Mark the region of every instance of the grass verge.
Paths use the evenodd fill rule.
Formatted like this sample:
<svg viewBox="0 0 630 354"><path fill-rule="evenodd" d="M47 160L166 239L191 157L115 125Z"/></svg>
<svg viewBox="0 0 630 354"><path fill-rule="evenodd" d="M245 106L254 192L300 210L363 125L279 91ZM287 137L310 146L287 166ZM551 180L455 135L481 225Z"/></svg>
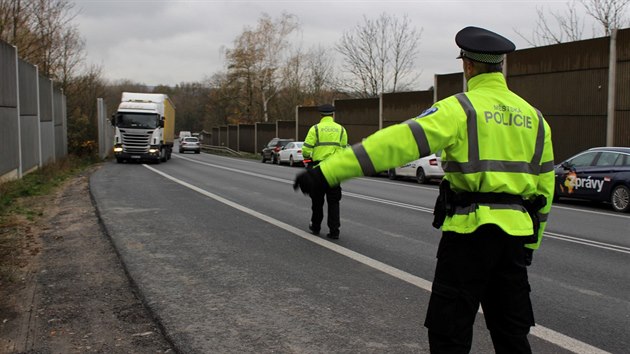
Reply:
<svg viewBox="0 0 630 354"><path fill-rule="evenodd" d="M70 156L45 166L25 176L21 179L10 181L0 184L0 285L14 282L19 279L19 269L26 265L26 256L38 253L39 249L35 246L36 242L32 230L32 223L36 222L38 217L42 216L46 204L37 199L51 195L64 181L81 173L97 162L94 158Z"/></svg>

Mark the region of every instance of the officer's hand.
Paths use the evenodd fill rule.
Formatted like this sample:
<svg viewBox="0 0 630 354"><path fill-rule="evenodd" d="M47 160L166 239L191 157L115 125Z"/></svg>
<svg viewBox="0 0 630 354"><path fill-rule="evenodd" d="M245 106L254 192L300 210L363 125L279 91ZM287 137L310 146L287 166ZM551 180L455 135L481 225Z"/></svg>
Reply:
<svg viewBox="0 0 630 354"><path fill-rule="evenodd" d="M525 247L525 262L526 266L530 266L532 263L533 258L533 254L534 250L529 248Z"/></svg>
<svg viewBox="0 0 630 354"><path fill-rule="evenodd" d="M318 190L322 190L328 185L325 178L323 174L319 168L313 168L315 169L310 169L297 175L293 185L293 189L297 191L298 187L302 192L302 193L310 195L314 191Z"/></svg>

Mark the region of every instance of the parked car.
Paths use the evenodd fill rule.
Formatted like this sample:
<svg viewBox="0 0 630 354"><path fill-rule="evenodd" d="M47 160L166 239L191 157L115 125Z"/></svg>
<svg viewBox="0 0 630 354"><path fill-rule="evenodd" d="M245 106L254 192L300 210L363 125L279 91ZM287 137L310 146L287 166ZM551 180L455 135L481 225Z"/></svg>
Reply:
<svg viewBox="0 0 630 354"><path fill-rule="evenodd" d="M583 151L555 166L555 179L556 183L554 199L565 198L573 198L610 203L615 211L622 212L630 212L630 147L598 147Z"/></svg>
<svg viewBox="0 0 630 354"><path fill-rule="evenodd" d="M182 139L180 139L179 148L179 153L183 153L187 151L192 151L197 154L199 154L201 150L201 146L198 138L196 137L186 137Z"/></svg>
<svg viewBox="0 0 630 354"><path fill-rule="evenodd" d="M415 178L418 183L422 184L426 183L431 179L440 179L445 176L441 164L441 151L436 154L432 154L428 156L415 160L403 166L393 169L388 170L388 177L391 179L397 179L401 177L408 177Z"/></svg>
<svg viewBox="0 0 630 354"><path fill-rule="evenodd" d="M294 166L298 164L303 167L303 162L302 149L303 141L297 141L295 142L290 142L281 149L278 153L278 158L277 160L278 164L286 163L290 166Z"/></svg>
<svg viewBox="0 0 630 354"><path fill-rule="evenodd" d="M278 153L284 146L293 141L293 139L286 139L274 138L269 141L265 147L261 150L262 162L264 163L269 160L273 163L277 163Z"/></svg>

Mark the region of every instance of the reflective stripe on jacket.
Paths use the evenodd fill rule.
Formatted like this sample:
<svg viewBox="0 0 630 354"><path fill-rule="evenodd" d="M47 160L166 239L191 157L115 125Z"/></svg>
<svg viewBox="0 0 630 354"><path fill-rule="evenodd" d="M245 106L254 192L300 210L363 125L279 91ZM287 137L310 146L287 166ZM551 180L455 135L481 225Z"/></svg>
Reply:
<svg viewBox="0 0 630 354"><path fill-rule="evenodd" d="M523 99L509 90L501 72L476 75L468 81L468 92L443 99L419 116L397 125L386 128L321 164L322 171L330 185L336 185L349 178L363 175L370 176L377 172L404 165L408 162L441 150L445 177L455 192L466 192L507 193L528 198L541 194L547 198L547 204L538 212L541 223L537 243L527 246L534 249L538 248L552 202L554 185L553 154L550 128L540 113ZM533 232L531 218L522 205L488 204L479 203L465 209L459 208L452 217L447 217L442 227L444 231L471 233L484 224L496 224L509 234L516 236L530 236Z"/></svg>
<svg viewBox="0 0 630 354"><path fill-rule="evenodd" d="M302 154L304 158L310 158L314 161L322 161L334 154L338 151L346 147L347 143L347 134L342 126L334 121L333 116L324 116L317 125L316 124L310 128L302 146Z"/></svg>

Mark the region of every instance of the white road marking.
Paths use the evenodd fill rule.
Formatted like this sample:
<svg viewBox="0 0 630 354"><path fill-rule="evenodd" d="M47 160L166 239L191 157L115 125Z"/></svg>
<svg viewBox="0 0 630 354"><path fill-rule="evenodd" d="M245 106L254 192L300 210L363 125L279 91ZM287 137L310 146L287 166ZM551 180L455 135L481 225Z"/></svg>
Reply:
<svg viewBox="0 0 630 354"><path fill-rule="evenodd" d="M630 253L630 248L616 245L598 242L576 237L546 231L544 235L554 239L581 244L607 250L624 253ZM388 205L429 213L433 213L433 209L425 207L373 197L345 191L344 196L352 197ZM283 183L292 184L293 181L281 178L262 175L255 173L209 163L192 159L185 157L177 156L181 158L199 164L234 172ZM555 205L552 208L569 209L575 211L580 211L609 216L626 218L630 216L611 214L578 209L572 209L564 207L559 207ZM369 179L364 180L369 181Z"/></svg>
<svg viewBox="0 0 630 354"><path fill-rule="evenodd" d="M342 255L408 283L426 291L431 292L432 282L406 272L346 248L334 243L315 236L302 230L222 197L174 177L147 165L142 165L150 170L172 181L240 211L287 231L297 236ZM583 342L539 325L537 325L531 329L531 334L567 350L577 353L592 354L603 354L607 352ZM252 174L259 178L260 176L256 174Z"/></svg>

